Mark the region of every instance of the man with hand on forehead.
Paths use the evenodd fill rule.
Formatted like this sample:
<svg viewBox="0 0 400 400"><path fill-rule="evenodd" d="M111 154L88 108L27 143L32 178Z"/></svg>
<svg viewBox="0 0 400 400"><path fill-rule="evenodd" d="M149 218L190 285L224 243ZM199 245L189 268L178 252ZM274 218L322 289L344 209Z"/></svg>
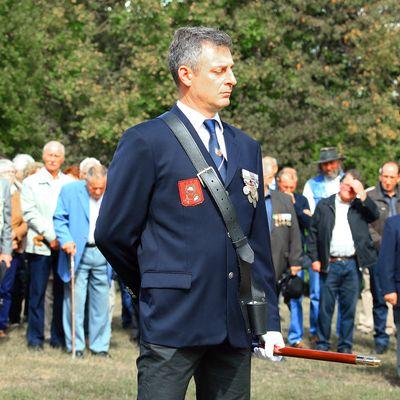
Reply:
<svg viewBox="0 0 400 400"><path fill-rule="evenodd" d="M317 350L330 350L330 344L331 322L337 297L341 316L339 332L338 351L344 353L352 353L352 342L356 305L360 289L360 268L370 268L376 261L377 255L367 225L379 218L379 212L375 203L367 196L357 171L350 170L341 178L339 193L319 201L312 219L308 239L308 248L313 270L320 273L320 302L317 331Z"/></svg>
<svg viewBox="0 0 400 400"><path fill-rule="evenodd" d="M127 130L120 141L109 170L109 179L97 222L95 237L97 245L133 295L139 297L140 355L138 361L138 399L183 400L190 380L194 375L197 399L250 399L250 369L252 333L247 324L245 307L241 307L240 285L244 280L239 268L237 251L251 248L247 254L253 284L261 288L268 307L261 315L265 319L260 336L266 347L257 347L255 352L260 358L278 360L273 354L274 346L284 346L281 333L266 213L263 201L263 182L260 145L242 131L222 121L219 112L230 104L230 97L237 82L233 72L232 39L224 32L206 26L177 29L169 49L169 66L178 90L178 101L167 115L142 123ZM188 138L193 150L198 150L208 166L199 176L213 170L213 185L223 199L228 193L237 215L236 222L246 236L234 246L215 199L199 179L197 169L175 135L178 130ZM165 121L167 117L179 126L172 127Z"/></svg>

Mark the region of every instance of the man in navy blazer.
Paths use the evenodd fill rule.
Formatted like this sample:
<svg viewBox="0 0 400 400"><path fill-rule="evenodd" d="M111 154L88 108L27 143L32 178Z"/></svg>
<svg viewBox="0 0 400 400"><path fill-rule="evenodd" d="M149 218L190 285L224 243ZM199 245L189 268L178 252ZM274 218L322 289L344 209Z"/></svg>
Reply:
<svg viewBox="0 0 400 400"><path fill-rule="evenodd" d="M76 330L76 355L82 358L85 348L85 341L84 324L86 296L89 295L88 310L88 321L89 347L93 355L108 356L111 332L109 313L109 291L110 275L108 271L107 261L97 248L94 241L94 232L96 221L106 184L106 167L99 165L89 168L85 180L80 180L64 186L59 195L57 206L53 219L56 234L61 246L58 262L58 273L64 283L63 318L63 325L65 333L67 350L71 351L71 344L70 285L71 278L70 269L70 256L74 256L75 266L75 308Z"/></svg>
<svg viewBox="0 0 400 400"><path fill-rule="evenodd" d="M109 170L109 177L95 232L96 243L126 285L139 299L139 314L141 341L138 362L138 399L184 399L189 380L194 375L198 399L250 399L250 348L252 337L247 332L239 301L239 270L236 253L215 203L198 179L194 166L172 132L161 118L157 118L128 129L120 141ZM260 145L240 130L222 121L217 112L229 105L231 92L237 81L232 71L231 40L226 33L210 28L194 27L177 29L169 51L169 66L179 91L179 101L171 110L186 126L208 163L219 173L236 209L238 220L255 253L255 260L252 266L253 277L263 288L268 301L267 332L263 337L265 348L257 347L258 357L274 359L273 345L284 346L281 333L265 207L263 203L263 187ZM250 194L245 187L245 178L257 189Z"/></svg>
<svg viewBox="0 0 400 400"><path fill-rule="evenodd" d="M400 304L399 300L400 288L400 214L387 219L385 223L384 228L377 266L377 270L382 290L384 296L384 300L393 305L394 322L395 322L397 333L397 374L400 378Z"/></svg>

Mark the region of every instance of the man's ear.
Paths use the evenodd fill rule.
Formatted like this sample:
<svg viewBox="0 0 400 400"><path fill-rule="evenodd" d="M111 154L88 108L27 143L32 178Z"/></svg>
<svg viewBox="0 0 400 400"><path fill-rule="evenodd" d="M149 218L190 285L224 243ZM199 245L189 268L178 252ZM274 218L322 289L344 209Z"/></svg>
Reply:
<svg viewBox="0 0 400 400"><path fill-rule="evenodd" d="M179 79L182 84L187 87L190 87L192 84L193 75L194 75L192 70L190 67L183 65L179 67L178 72Z"/></svg>

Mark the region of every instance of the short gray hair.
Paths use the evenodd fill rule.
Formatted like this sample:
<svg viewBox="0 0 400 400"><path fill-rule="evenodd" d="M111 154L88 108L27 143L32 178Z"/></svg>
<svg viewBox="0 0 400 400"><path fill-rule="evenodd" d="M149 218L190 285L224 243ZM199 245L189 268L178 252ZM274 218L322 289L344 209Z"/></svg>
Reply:
<svg viewBox="0 0 400 400"><path fill-rule="evenodd" d="M79 165L79 170L80 174L86 174L89 169L93 166L97 165L101 165L100 161L97 159L93 157L88 157L81 161L81 162Z"/></svg>
<svg viewBox="0 0 400 400"><path fill-rule="evenodd" d="M35 162L35 161L32 156L31 156L28 154L17 154L13 159L12 161L16 170L19 171L23 171L27 166L28 165Z"/></svg>
<svg viewBox="0 0 400 400"><path fill-rule="evenodd" d="M201 52L203 43L207 42L217 47L226 47L232 50L232 40L230 36L224 32L217 29L201 26L197 27L182 27L175 31L174 37L169 49L168 61L170 71L177 86L179 82L178 70L180 66L185 65L196 71L196 69Z"/></svg>
<svg viewBox="0 0 400 400"><path fill-rule="evenodd" d="M51 141L47 143L46 143L43 148L43 153L47 151L50 147L54 147L58 149L62 154L64 157L65 153L65 148L63 144L57 141Z"/></svg>
<svg viewBox="0 0 400 400"><path fill-rule="evenodd" d="M101 165L96 165L92 166L88 169L86 177L86 181L90 181L93 179L100 179L107 176L107 169L105 166Z"/></svg>

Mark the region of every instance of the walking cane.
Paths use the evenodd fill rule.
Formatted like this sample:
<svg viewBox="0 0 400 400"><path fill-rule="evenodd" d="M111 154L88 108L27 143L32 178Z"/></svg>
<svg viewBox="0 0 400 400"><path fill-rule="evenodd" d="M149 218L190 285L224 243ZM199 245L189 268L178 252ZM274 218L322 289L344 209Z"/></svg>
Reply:
<svg viewBox="0 0 400 400"><path fill-rule="evenodd" d="M76 354L75 341L76 337L75 326L75 266L74 255L70 254L70 271L71 279L70 288L71 286L70 295L70 300L71 322L71 334L72 354L72 358L75 359Z"/></svg>

